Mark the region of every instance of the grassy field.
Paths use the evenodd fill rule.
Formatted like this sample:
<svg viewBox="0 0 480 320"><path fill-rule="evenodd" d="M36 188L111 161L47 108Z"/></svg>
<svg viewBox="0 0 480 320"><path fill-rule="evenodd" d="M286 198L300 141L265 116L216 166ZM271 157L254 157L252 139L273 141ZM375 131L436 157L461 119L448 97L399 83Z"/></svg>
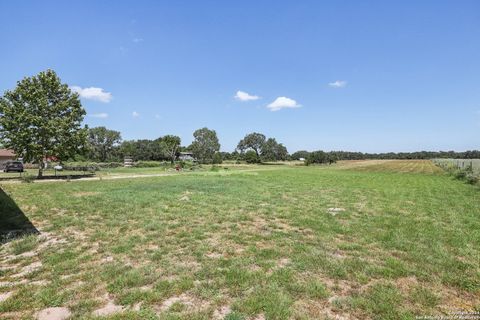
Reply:
<svg viewBox="0 0 480 320"><path fill-rule="evenodd" d="M456 310L480 312L480 189L452 179L428 161L351 161L328 167L261 166L158 177L62 183L5 184L0 195L0 212L4 231L17 221L33 224L42 234L9 241L0 248L0 318L29 319L45 308L60 307L65 309L49 309L71 313L71 318L155 319L413 319L417 316L446 314Z"/></svg>

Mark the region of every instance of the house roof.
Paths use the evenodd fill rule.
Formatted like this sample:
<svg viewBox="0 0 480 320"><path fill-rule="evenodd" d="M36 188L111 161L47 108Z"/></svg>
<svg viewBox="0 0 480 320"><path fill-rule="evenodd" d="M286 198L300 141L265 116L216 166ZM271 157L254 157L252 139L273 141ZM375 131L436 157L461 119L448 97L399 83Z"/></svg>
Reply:
<svg viewBox="0 0 480 320"><path fill-rule="evenodd" d="M3 157L15 157L15 154L13 150L5 149L0 149L0 156Z"/></svg>

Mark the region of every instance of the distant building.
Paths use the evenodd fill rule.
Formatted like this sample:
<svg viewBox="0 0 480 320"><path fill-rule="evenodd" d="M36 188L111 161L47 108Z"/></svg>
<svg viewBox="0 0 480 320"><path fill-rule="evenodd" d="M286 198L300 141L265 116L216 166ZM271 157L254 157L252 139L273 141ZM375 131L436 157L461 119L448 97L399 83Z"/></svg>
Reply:
<svg viewBox="0 0 480 320"><path fill-rule="evenodd" d="M13 150L5 149L0 149L0 168L3 168L4 164L8 161L10 160L14 160L17 158Z"/></svg>
<svg viewBox="0 0 480 320"><path fill-rule="evenodd" d="M180 152L178 158L178 160L185 161L195 161L196 159L194 157L193 153L189 152Z"/></svg>

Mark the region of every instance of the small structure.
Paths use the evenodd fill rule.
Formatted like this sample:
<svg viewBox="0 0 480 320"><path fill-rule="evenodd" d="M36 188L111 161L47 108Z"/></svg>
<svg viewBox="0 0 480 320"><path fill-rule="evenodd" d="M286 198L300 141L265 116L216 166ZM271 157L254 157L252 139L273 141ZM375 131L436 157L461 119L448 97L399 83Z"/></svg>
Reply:
<svg viewBox="0 0 480 320"><path fill-rule="evenodd" d="M134 164L134 162L132 158L130 157L125 157L124 160L124 167L132 167Z"/></svg>
<svg viewBox="0 0 480 320"><path fill-rule="evenodd" d="M178 160L185 161L195 161L196 159L194 157L193 153L189 152L180 152L178 158Z"/></svg>
<svg viewBox="0 0 480 320"><path fill-rule="evenodd" d="M4 166L7 161L15 160L16 158L16 156L13 150L5 149L0 149L0 169L3 169Z"/></svg>

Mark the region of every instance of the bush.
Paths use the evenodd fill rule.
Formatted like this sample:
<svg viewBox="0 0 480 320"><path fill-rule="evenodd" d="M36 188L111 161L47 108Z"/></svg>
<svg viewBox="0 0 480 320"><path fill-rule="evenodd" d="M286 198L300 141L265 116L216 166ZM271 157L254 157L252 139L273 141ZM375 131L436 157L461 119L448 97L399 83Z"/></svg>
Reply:
<svg viewBox="0 0 480 320"><path fill-rule="evenodd" d="M223 161L222 156L219 152L215 153L212 160L212 164L221 164Z"/></svg>
<svg viewBox="0 0 480 320"><path fill-rule="evenodd" d="M210 168L210 171L214 172L218 172L220 169L221 168L215 165L211 165L213 166Z"/></svg>
<svg viewBox="0 0 480 320"><path fill-rule="evenodd" d="M311 152L305 162L307 164L305 165L316 164L321 164L326 163L328 162L328 158L326 153L322 151L314 151L316 152Z"/></svg>
<svg viewBox="0 0 480 320"><path fill-rule="evenodd" d="M25 172L21 177L21 181L24 183L33 183L35 179L35 176L29 174Z"/></svg>
<svg viewBox="0 0 480 320"><path fill-rule="evenodd" d="M104 163L86 162L67 162L62 164L61 164L64 170L79 171L87 171L91 172L100 170L101 169L113 168L122 167L124 163L118 162L108 162Z"/></svg>
<svg viewBox="0 0 480 320"><path fill-rule="evenodd" d="M255 151L251 150L250 150L245 153L245 160L246 162L252 164L261 162Z"/></svg>
<svg viewBox="0 0 480 320"><path fill-rule="evenodd" d="M170 166L170 164L169 162L161 161L163 162L157 161L139 161L134 163L134 167L143 168L161 167Z"/></svg>
<svg viewBox="0 0 480 320"><path fill-rule="evenodd" d="M478 183L479 181L479 177L472 173L468 173L467 175L466 173L465 179L467 183L474 185Z"/></svg>
<svg viewBox="0 0 480 320"><path fill-rule="evenodd" d="M466 178L467 174L468 173L464 170L458 170L454 172L454 177L459 180L462 180Z"/></svg>

